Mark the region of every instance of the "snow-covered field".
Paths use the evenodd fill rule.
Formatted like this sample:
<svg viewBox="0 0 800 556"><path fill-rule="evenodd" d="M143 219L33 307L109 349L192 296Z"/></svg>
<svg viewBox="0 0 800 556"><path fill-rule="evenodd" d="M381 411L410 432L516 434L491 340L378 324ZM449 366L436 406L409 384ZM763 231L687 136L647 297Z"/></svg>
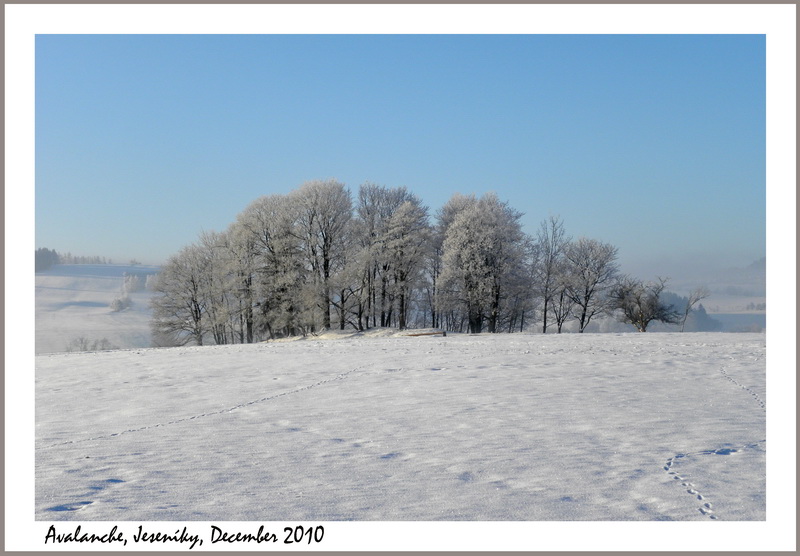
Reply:
<svg viewBox="0 0 800 556"><path fill-rule="evenodd" d="M158 273L159 267L137 265L56 265L49 270L36 274L35 309L36 338L35 345L36 353L62 352L67 351L71 344L82 337L90 344L104 340L117 348L146 347L151 345L149 326L151 312L149 306L150 292L142 291L130 293L131 307L115 313L110 307L111 302L122 295L125 274L149 275Z"/></svg>
<svg viewBox="0 0 800 556"><path fill-rule="evenodd" d="M514 520L699 520L764 520L766 516L765 335L759 334L686 333L678 334L463 335L404 337L383 330L383 335L299 340L246 345L49 354L36 356L35 516L37 520L165 521Z"/></svg>

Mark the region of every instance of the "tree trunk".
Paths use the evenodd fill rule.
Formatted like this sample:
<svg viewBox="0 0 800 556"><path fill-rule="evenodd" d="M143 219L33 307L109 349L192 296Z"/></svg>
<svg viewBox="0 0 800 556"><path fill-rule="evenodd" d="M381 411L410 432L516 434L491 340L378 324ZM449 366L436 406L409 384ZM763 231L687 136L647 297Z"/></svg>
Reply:
<svg viewBox="0 0 800 556"><path fill-rule="evenodd" d="M500 287L494 287L491 307L490 310L489 320L487 329L489 333L497 333L497 324L499 317Z"/></svg>
<svg viewBox="0 0 800 556"><path fill-rule="evenodd" d="M405 311L406 313L405 300L406 298L404 289L401 290L399 297L398 320L398 326L400 330L404 330L406 327L406 318Z"/></svg>
<svg viewBox="0 0 800 556"><path fill-rule="evenodd" d="M481 316L480 311L474 309L470 307L468 310L469 327L470 333L476 334L482 332L482 320Z"/></svg>
<svg viewBox="0 0 800 556"><path fill-rule="evenodd" d="M344 330L345 328L346 313L345 306L345 290L340 291L340 307L339 314L340 326L340 330Z"/></svg>
<svg viewBox="0 0 800 556"><path fill-rule="evenodd" d="M545 297L543 311L543 322L542 333L545 334L547 329L547 319L548 305L548 301L547 297Z"/></svg>

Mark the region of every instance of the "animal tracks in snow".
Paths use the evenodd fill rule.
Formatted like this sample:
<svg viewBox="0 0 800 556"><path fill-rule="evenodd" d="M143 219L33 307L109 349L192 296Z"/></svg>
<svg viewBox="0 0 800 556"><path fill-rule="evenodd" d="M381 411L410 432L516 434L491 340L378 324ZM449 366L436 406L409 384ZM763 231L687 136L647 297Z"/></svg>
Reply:
<svg viewBox="0 0 800 556"><path fill-rule="evenodd" d="M724 367L719 370L723 377L746 392L752 396L754 400L758 403L761 408L766 411L766 405L764 401L759 397L757 393L750 388L742 384L728 374Z"/></svg>
<svg viewBox="0 0 800 556"><path fill-rule="evenodd" d="M680 453L668 459L663 468L675 481L680 481L680 485L686 489L687 494L691 495L699 503L697 510L703 515L715 520L719 518L714 511L714 506L699 490L696 486L675 469L675 465L687 460L684 458L697 458L707 456L730 456L747 449L753 449L766 442L766 439L761 441L736 447L725 447L688 453ZM758 404L762 410L766 411L766 404L754 390L744 385L728 374L727 370L723 367L719 371L724 378L749 394Z"/></svg>
<svg viewBox="0 0 800 556"><path fill-rule="evenodd" d="M706 456L729 456L748 449L753 449L766 442L766 439L761 441L745 445L734 447L729 447L685 453L679 453L667 460L663 468L673 480L678 482L681 487L685 489L687 494L691 495L698 504L697 511L710 519L717 520L718 516L715 513L713 504L702 494L697 486L688 479L689 474L685 472L681 472L677 470L680 464L688 460L687 458L694 459Z"/></svg>
<svg viewBox="0 0 800 556"><path fill-rule="evenodd" d="M230 407L197 414L168 421L137 427L115 432L77 440L70 440L36 447L36 449L46 449L73 444L87 442L116 437L126 434L138 432L189 422L208 417L226 414L241 409L287 396L296 394L333 382L345 379L354 373L365 370L362 366L338 374L330 378L320 380L311 384L246 402ZM410 370L404 367L375 370L368 370L362 375L369 375L387 372L401 373ZM145 380L150 379L154 371L150 366L137 361L134 366L147 372L149 374L140 376L138 380ZM450 370L447 366L439 364L429 364L423 367L426 371L439 372ZM496 357L494 353L486 353L473 358ZM143 354L137 350L136 355ZM168 388L173 386L169 383ZM478 367L483 369L487 367Z"/></svg>
<svg viewBox="0 0 800 556"><path fill-rule="evenodd" d="M77 440L71 440L40 447L36 449L44 448L48 448L115 437L125 434L163 427L187 422L211 416L219 415L233 412L240 409L298 393L332 382L345 379L351 374L361 369L358 367L338 374L334 377L318 381L311 384L239 404L235 406L219 410L212 411L169 421L135 428L128 429L123 431Z"/></svg>
<svg viewBox="0 0 800 556"><path fill-rule="evenodd" d="M311 384L246 402L228 408L211 411L177 419L116 432L78 440L71 440L39 447L36 449L51 448L72 444L99 440L105 438L111 438L126 434L189 422L207 417L229 413L241 409L287 396L297 394L330 383L346 379L354 373L363 370L363 367L357 367L348 371L342 372L333 377L317 381ZM387 372L402 372L409 369L403 368L391 368L364 372L365 375ZM439 366L429 368L430 371L444 371L446 367Z"/></svg>

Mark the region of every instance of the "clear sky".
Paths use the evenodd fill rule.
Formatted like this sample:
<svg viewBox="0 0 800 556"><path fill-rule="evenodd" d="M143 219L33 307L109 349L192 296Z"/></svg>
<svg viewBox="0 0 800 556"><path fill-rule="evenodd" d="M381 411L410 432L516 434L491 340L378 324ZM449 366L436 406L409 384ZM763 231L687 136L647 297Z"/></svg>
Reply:
<svg viewBox="0 0 800 556"><path fill-rule="evenodd" d="M528 233L550 214L561 215L570 235L592 237L617 245L623 267L646 278L675 271L688 263L743 267L766 253L765 37L759 35L37 35L36 46L36 245L61 251L158 264L206 230L224 230L251 201L264 194L287 193L309 179L337 178L355 193L363 182L409 187L435 212L455 192L480 194L492 190L523 213Z"/></svg>

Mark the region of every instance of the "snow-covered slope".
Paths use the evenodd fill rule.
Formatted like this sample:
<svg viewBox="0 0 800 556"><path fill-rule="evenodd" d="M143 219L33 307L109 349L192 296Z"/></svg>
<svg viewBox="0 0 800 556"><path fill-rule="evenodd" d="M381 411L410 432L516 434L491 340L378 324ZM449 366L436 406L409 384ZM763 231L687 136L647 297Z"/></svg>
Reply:
<svg viewBox="0 0 800 556"><path fill-rule="evenodd" d="M110 307L111 302L122 295L125 273L143 276L158 273L158 267L117 265L57 265L36 275L35 312L36 338L36 353L62 352L67 350L76 339L85 338L89 346L104 339L110 345L120 348L147 347L151 345L149 324L150 318L149 299L152 293L141 291L129 294L132 303L130 307L115 313Z"/></svg>
<svg viewBox="0 0 800 556"><path fill-rule="evenodd" d="M36 520L168 521L509 520L764 520L766 515L765 342L764 334L679 334L481 335L315 339L246 345L50 354L36 356Z"/></svg>

